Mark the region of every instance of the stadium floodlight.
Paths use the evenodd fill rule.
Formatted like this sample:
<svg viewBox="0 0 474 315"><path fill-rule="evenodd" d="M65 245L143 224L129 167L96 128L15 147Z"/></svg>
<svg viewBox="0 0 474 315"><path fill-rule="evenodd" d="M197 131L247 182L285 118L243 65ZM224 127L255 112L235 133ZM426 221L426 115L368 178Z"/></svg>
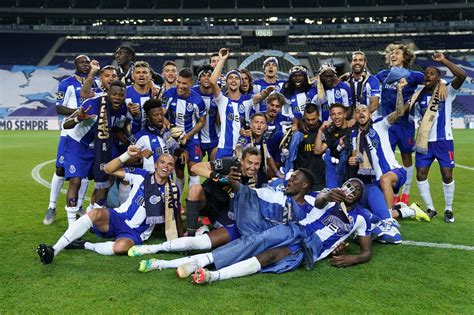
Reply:
<svg viewBox="0 0 474 315"><path fill-rule="evenodd" d="M357 22L361 21L360 20L360 18L358 17L354 17L354 21Z"/></svg>

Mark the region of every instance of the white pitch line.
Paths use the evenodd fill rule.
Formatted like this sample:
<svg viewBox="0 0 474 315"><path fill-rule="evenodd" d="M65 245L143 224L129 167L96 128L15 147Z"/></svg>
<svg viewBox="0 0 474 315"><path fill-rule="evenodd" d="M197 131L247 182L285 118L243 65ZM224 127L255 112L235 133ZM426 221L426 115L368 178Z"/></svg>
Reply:
<svg viewBox="0 0 474 315"><path fill-rule="evenodd" d="M41 177L40 172L43 167L48 164L52 163L56 161L56 158L52 160L46 161L37 165L32 169L31 174L32 178L38 183L43 186L49 189L51 188L51 184L47 181ZM67 193L67 189L61 189L61 193L65 194ZM90 200L90 198L85 196L85 200Z"/></svg>
<svg viewBox="0 0 474 315"><path fill-rule="evenodd" d="M402 245L416 246L423 247L439 248L448 249L457 249L461 250L474 251L474 246L458 245L446 243L441 243L423 242L404 240L402 243Z"/></svg>

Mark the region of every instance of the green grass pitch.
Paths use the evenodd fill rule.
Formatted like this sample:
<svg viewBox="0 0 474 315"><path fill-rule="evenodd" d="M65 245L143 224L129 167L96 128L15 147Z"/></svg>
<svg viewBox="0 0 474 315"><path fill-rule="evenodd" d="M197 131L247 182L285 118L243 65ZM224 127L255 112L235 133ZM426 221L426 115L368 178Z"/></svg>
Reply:
<svg viewBox="0 0 474 315"><path fill-rule="evenodd" d="M36 165L55 158L58 132L2 131L0 135L0 225L1 270L0 275L0 313L201 313L319 313L323 314L374 313L390 314L423 313L474 313L474 251L406 246L395 246L374 244L372 260L366 264L344 269L332 268L326 260L317 263L314 270L306 271L303 267L294 272L280 275L264 274L214 283L209 286L194 286L187 280L176 279L174 269L142 274L137 271L140 258L120 257L105 257L89 251L63 251L51 265L41 266L35 250L38 243L55 243L67 226L64 208L65 196L60 196L57 219L52 226L43 226L42 221L48 204L49 190L32 180L31 171ZM454 172L456 184L454 210L457 221L453 224L443 223L442 216L429 223L422 223L410 220L401 221L404 240L447 243L474 246L474 213L472 207L474 200L474 170L457 167ZM474 130L455 130L455 156L457 164L474 167ZM434 164L430 173L431 190L438 212L442 212L444 204L443 194L438 165ZM41 170L41 177L48 181L52 178L54 164L50 163ZM163 259L179 258L180 254L160 254ZM419 200L417 189L413 184L411 200ZM149 243L161 242L160 236L153 236ZM98 239L90 233L84 237L93 241ZM349 251L357 251L357 244L352 244Z"/></svg>

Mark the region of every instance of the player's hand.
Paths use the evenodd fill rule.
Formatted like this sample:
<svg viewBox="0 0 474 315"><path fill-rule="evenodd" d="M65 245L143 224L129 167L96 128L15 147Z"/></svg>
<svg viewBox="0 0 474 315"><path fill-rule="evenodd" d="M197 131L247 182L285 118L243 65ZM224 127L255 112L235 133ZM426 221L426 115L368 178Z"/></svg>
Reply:
<svg viewBox="0 0 474 315"><path fill-rule="evenodd" d="M127 104L128 110L134 118L138 117L140 114L140 106L137 104L131 103L131 102Z"/></svg>
<svg viewBox="0 0 474 315"><path fill-rule="evenodd" d="M343 202L346 200L346 196L344 192L339 188L330 189L328 193L327 191L327 195L325 198L327 201L332 202Z"/></svg>
<svg viewBox="0 0 474 315"><path fill-rule="evenodd" d="M265 89L266 94L268 95L275 91L276 89L276 87L272 85L271 85L266 88Z"/></svg>
<svg viewBox="0 0 474 315"><path fill-rule="evenodd" d="M398 83L397 88L397 89L402 90L408 83L406 79L405 78L401 78Z"/></svg>
<svg viewBox="0 0 474 315"><path fill-rule="evenodd" d="M252 133L250 129L245 129L241 128L240 133L241 136L247 137L251 137L252 135Z"/></svg>
<svg viewBox="0 0 474 315"><path fill-rule="evenodd" d="M81 106L77 112L76 118L80 121L91 119L93 119L98 115L89 115L88 112L91 108L91 106L88 107L88 108L84 110Z"/></svg>
<svg viewBox="0 0 474 315"><path fill-rule="evenodd" d="M241 174L237 166L231 166L230 169L230 171L227 177L229 181L230 182L234 182L234 183L242 181L241 180Z"/></svg>
<svg viewBox="0 0 474 315"><path fill-rule="evenodd" d="M90 73L95 74L100 70L100 65L98 61L97 60L93 60L90 62L90 66L91 68Z"/></svg>
<svg viewBox="0 0 474 315"><path fill-rule="evenodd" d="M222 59L226 60L229 57L230 53L229 49L225 48L221 48L219 51L219 58Z"/></svg>
<svg viewBox="0 0 474 315"><path fill-rule="evenodd" d="M439 98L441 101L447 100L446 99L448 95L448 89L445 83L441 82L439 82L439 88L438 92Z"/></svg>
<svg viewBox="0 0 474 315"><path fill-rule="evenodd" d="M349 165L354 166L358 165L358 162L357 157L353 156L351 156L350 158L349 156L348 163Z"/></svg>
<svg viewBox="0 0 474 315"><path fill-rule="evenodd" d="M345 148L345 137L347 136L344 136L339 139L339 144L338 142L339 146L341 146L343 148Z"/></svg>
<svg viewBox="0 0 474 315"><path fill-rule="evenodd" d="M131 145L127 147L127 152L130 157L136 157L140 156L140 154L141 150L139 146L135 145Z"/></svg>
<svg viewBox="0 0 474 315"><path fill-rule="evenodd" d="M161 88L157 86L151 81L150 82L151 89L150 87L152 98L155 99L159 98L160 92L161 92Z"/></svg>
<svg viewBox="0 0 474 315"><path fill-rule="evenodd" d="M142 158L147 158L147 159L151 157L153 154L153 152L152 151L148 149L145 149L139 153L139 157Z"/></svg>
<svg viewBox="0 0 474 315"><path fill-rule="evenodd" d="M432 59L434 61L440 62L444 60L445 58L444 54L440 52L437 52L433 54Z"/></svg>
<svg viewBox="0 0 474 315"><path fill-rule="evenodd" d="M337 267L342 267L342 268L351 266L356 264L357 262L356 256L350 255L334 255L330 260L331 265Z"/></svg>
<svg viewBox="0 0 474 315"><path fill-rule="evenodd" d="M321 131L323 131L331 125L331 122L329 121L324 121L321 126L320 128L323 130Z"/></svg>
<svg viewBox="0 0 474 315"><path fill-rule="evenodd" d="M188 135L184 133L180 136L179 141L179 143L184 146L186 144L189 139L188 140Z"/></svg>
<svg viewBox="0 0 474 315"><path fill-rule="evenodd" d="M347 126L348 128L352 128L355 124L356 123L356 119L354 118L351 119L347 121Z"/></svg>
<svg viewBox="0 0 474 315"><path fill-rule="evenodd" d="M331 253L332 256L338 256L344 253L349 246L349 243L345 242L341 242L343 243L338 244L334 250Z"/></svg>
<svg viewBox="0 0 474 315"><path fill-rule="evenodd" d="M180 163L183 165L187 163L188 159L188 156L186 151L183 151L179 156Z"/></svg>

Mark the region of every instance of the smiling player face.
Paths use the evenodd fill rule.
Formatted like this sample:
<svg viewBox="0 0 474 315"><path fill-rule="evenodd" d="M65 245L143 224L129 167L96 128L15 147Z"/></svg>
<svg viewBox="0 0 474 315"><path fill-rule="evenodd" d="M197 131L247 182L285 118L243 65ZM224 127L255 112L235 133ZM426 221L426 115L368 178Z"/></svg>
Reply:
<svg viewBox="0 0 474 315"><path fill-rule="evenodd" d="M359 74L363 72L366 66L366 61L364 55L360 54L354 54L352 58L351 63L352 72L355 74Z"/></svg>
<svg viewBox="0 0 474 315"><path fill-rule="evenodd" d="M229 90L234 92L239 90L241 82L239 76L235 74L230 74L227 79L226 84Z"/></svg>
<svg viewBox="0 0 474 315"><path fill-rule="evenodd" d="M241 171L243 176L249 177L253 177L256 175L261 163L261 158L259 155L247 154L243 160L242 159L241 167Z"/></svg>
<svg viewBox="0 0 474 315"><path fill-rule="evenodd" d="M359 125L363 127L366 126L370 119L371 115L368 107L363 105L359 105L356 107L355 114L355 118Z"/></svg>
<svg viewBox="0 0 474 315"><path fill-rule="evenodd" d="M109 101L111 105L114 110L118 110L121 106L125 104L125 89L121 87L117 86L111 86L113 87L109 89L107 96Z"/></svg>
<svg viewBox="0 0 474 315"><path fill-rule="evenodd" d="M167 179L170 176L174 169L175 161L173 157L169 154L165 153L165 154L160 155L155 165L156 170L155 171L155 176L156 176L163 180Z"/></svg>
<svg viewBox="0 0 474 315"><path fill-rule="evenodd" d="M177 84L177 93L180 97L185 98L190 95L191 82L191 78L186 78L179 76L178 75Z"/></svg>
<svg viewBox="0 0 474 315"><path fill-rule="evenodd" d="M401 67L405 64L403 63L404 61L403 50L398 48L393 50L392 50L390 54L390 65L393 66Z"/></svg>

